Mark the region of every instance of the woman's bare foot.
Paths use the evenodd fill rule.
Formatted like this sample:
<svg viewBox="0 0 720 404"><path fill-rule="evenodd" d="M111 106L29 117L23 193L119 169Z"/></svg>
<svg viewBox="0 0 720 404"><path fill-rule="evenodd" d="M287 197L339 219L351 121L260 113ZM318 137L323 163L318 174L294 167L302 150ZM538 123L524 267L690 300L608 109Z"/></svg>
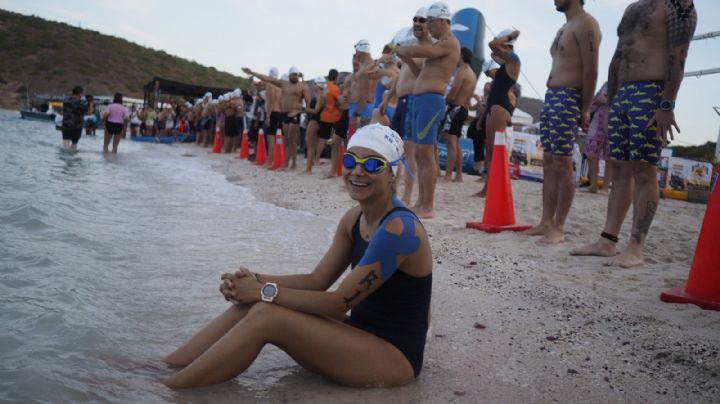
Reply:
<svg viewBox="0 0 720 404"><path fill-rule="evenodd" d="M523 232L525 235L532 236L539 236L541 235L546 236L550 228L548 225L541 223Z"/></svg>
<svg viewBox="0 0 720 404"><path fill-rule="evenodd" d="M429 210L418 208L414 208L411 210L413 210L418 218L425 219L430 219L435 217L435 213L434 210Z"/></svg>
<svg viewBox="0 0 720 404"><path fill-rule="evenodd" d="M537 245L552 245L561 243L565 242L564 233L562 230L555 228L548 228L546 232L544 233L544 237L537 241ZM527 230L529 231L533 229Z"/></svg>
<svg viewBox="0 0 720 404"><path fill-rule="evenodd" d="M609 240L603 238L595 242L582 247L571 250L570 255L577 256L595 256L610 257L616 255L616 243Z"/></svg>

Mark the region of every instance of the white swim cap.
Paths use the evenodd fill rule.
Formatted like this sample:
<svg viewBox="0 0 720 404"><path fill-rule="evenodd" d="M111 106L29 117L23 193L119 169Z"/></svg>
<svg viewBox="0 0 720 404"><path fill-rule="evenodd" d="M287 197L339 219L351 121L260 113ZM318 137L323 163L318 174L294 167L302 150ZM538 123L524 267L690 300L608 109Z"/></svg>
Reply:
<svg viewBox="0 0 720 404"><path fill-rule="evenodd" d="M187 102L183 105L187 108L193 107L191 106L193 105L189 102Z"/></svg>
<svg viewBox="0 0 720 404"><path fill-rule="evenodd" d="M354 45L354 49L359 52L366 53L371 53L369 40L365 39L363 39L359 41Z"/></svg>
<svg viewBox="0 0 720 404"><path fill-rule="evenodd" d="M203 98L212 98L212 93L208 92L205 93Z"/></svg>
<svg viewBox="0 0 720 404"><path fill-rule="evenodd" d="M428 8L426 7L420 7L416 12L414 16L415 17L427 18L428 14Z"/></svg>
<svg viewBox="0 0 720 404"><path fill-rule="evenodd" d="M232 94L233 97L236 98L240 98L242 95L242 93L240 89L235 89Z"/></svg>
<svg viewBox="0 0 720 404"><path fill-rule="evenodd" d="M440 19L444 19L451 20L451 14L447 5L443 2L437 2L432 4L429 8L427 13L427 17L432 18Z"/></svg>
<svg viewBox="0 0 720 404"><path fill-rule="evenodd" d="M390 128L377 123L359 128L352 136L347 146L348 150L354 147L362 147L370 149L378 153L390 163L394 175L396 174L404 157L403 141L399 134Z"/></svg>
<svg viewBox="0 0 720 404"><path fill-rule="evenodd" d="M217 104L220 102L216 99L213 99L211 102L211 104Z"/></svg>
<svg viewBox="0 0 720 404"><path fill-rule="evenodd" d="M294 74L299 74L300 72L299 68L295 66L292 66L289 70L289 75Z"/></svg>
<svg viewBox="0 0 720 404"><path fill-rule="evenodd" d="M323 86L326 84L326 78L321 76L313 80L316 85Z"/></svg>
<svg viewBox="0 0 720 404"><path fill-rule="evenodd" d="M276 67L271 67L268 75L273 78L277 79L279 75L279 69Z"/></svg>
<svg viewBox="0 0 720 404"><path fill-rule="evenodd" d="M494 38L497 39L507 37L515 31L516 30L510 29L506 29L502 31ZM515 41L515 39L511 39L504 44L509 45L514 45Z"/></svg>
<svg viewBox="0 0 720 404"><path fill-rule="evenodd" d="M286 73L282 75L281 80L286 81L288 81L289 77L290 76Z"/></svg>

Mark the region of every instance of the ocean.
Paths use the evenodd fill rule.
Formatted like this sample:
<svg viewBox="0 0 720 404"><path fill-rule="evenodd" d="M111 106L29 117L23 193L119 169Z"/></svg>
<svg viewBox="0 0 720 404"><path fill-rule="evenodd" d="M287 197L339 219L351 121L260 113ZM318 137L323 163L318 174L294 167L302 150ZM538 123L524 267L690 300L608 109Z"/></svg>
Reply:
<svg viewBox="0 0 720 404"><path fill-rule="evenodd" d="M210 390L214 393L173 392L158 382L172 373L160 360L228 306L218 291L219 276L242 265L259 272L292 273L311 271L330 242L336 222L304 212L292 211L256 200L248 189L228 182L223 175L214 170L206 149L183 145L159 145L122 140L118 155L103 155L101 130L96 137L82 136L77 153L62 151L61 135L50 122L23 121L17 112L0 110L0 321L0 402L135 402L216 401L212 398L233 397L232 401L261 399L285 378L302 371L290 358L274 347L267 348L246 374ZM313 234L313 244L308 246L307 234Z"/></svg>

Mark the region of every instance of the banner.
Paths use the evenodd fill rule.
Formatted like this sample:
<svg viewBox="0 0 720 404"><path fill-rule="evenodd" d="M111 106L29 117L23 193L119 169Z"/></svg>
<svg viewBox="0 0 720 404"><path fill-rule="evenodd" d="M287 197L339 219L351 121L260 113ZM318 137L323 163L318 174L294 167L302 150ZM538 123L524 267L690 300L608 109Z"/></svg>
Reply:
<svg viewBox="0 0 720 404"><path fill-rule="evenodd" d="M680 191L697 190L710 190L710 186L712 179L713 169L712 164L706 163L675 157L670 157L668 163L668 175L669 179L667 188Z"/></svg>

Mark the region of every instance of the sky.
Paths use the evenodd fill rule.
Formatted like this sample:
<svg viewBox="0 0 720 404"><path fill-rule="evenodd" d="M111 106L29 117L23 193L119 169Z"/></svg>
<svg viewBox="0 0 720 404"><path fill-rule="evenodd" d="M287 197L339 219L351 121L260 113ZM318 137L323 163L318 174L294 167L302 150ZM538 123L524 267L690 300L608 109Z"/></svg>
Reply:
<svg viewBox="0 0 720 404"><path fill-rule="evenodd" d="M241 76L243 66L264 73L274 66L285 72L293 65L298 66L307 78L324 76L330 68L349 71L354 44L361 39L369 39L374 57L378 57L383 45L391 40L397 30L410 26L412 17L418 8L430 3L414 0L292 0L203 0L199 1L141 0L31 0L0 0L0 8L98 31ZM487 25L485 42L503 29L514 27L522 32L515 47L523 63L523 77L519 80L525 96L543 98L551 63L549 49L557 31L565 22L564 15L556 11L553 0L445 0L452 12L469 7L482 11ZM700 144L717 139L720 132L720 118L711 107L720 105L720 74L697 77L685 77L678 96L675 115L682 132L673 143L683 145ZM607 68L617 43L616 29L624 10L634 0L586 0L585 9L598 20L603 34L600 52L598 87L607 79ZM691 42L686 72L720 67L720 37ZM720 0L695 0L698 17L697 34L720 31Z"/></svg>

